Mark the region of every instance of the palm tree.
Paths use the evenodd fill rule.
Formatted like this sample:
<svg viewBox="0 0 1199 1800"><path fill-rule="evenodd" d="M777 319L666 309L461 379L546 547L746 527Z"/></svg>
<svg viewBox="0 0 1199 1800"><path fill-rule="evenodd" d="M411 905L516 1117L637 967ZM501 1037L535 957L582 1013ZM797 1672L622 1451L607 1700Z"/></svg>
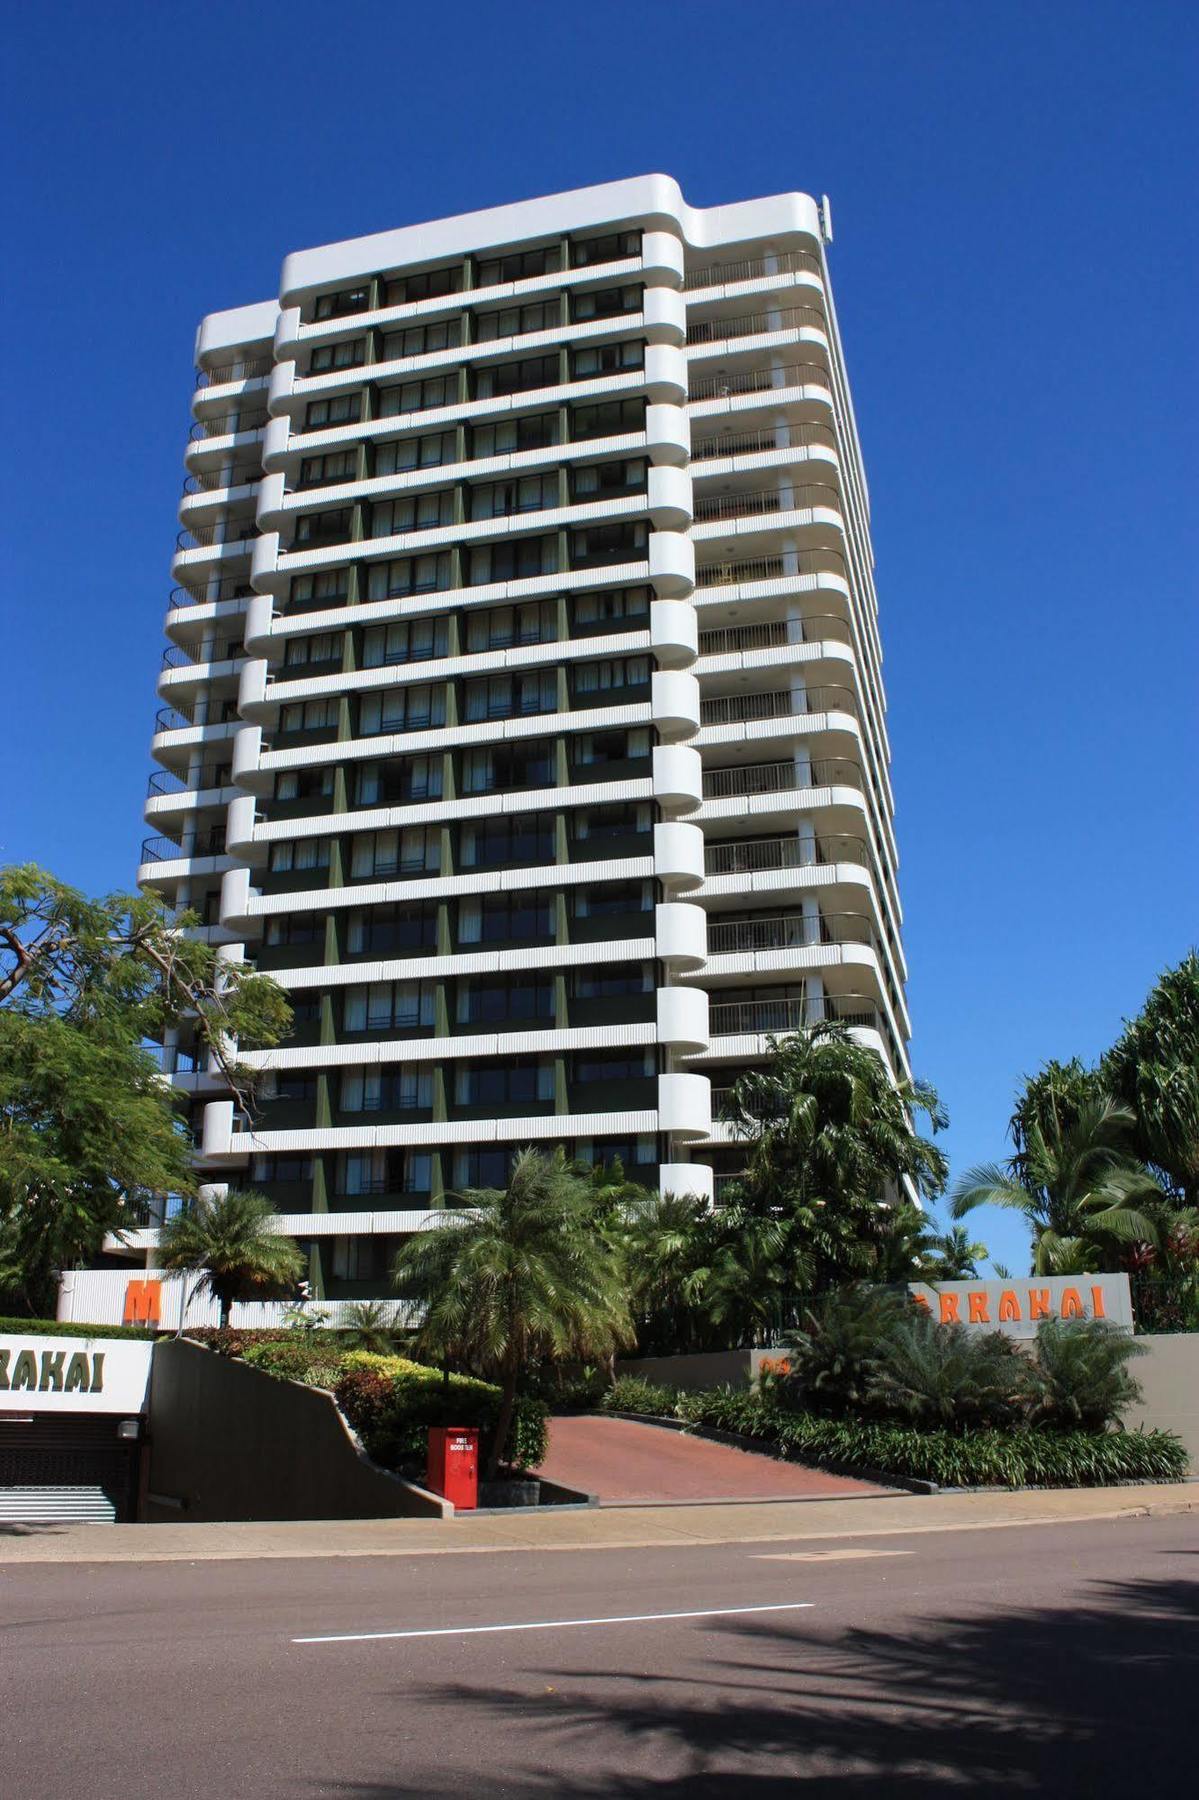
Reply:
<svg viewBox="0 0 1199 1800"><path fill-rule="evenodd" d="M396 1292L425 1309L416 1340L417 1352L453 1360L500 1381L501 1404L485 1475L492 1480L506 1451L521 1371L537 1360L569 1356L604 1356L633 1338L617 1253L595 1223L594 1192L568 1165L560 1150L551 1156L529 1149L515 1156L506 1189L465 1190L457 1206L435 1214L400 1250L393 1273Z"/></svg>
<svg viewBox="0 0 1199 1800"><path fill-rule="evenodd" d="M1134 1111L1136 1150L1145 1160L1161 1171L1185 1208L1199 1204L1199 954L1192 950L1177 967L1167 970L1152 989L1139 1016L1127 1024L1121 1038L1102 1060L1101 1073L1110 1090Z"/></svg>
<svg viewBox="0 0 1199 1800"><path fill-rule="evenodd" d="M917 1244L924 1277L933 1280L977 1279L978 1275L978 1263L988 1257L988 1247L983 1243L971 1240L968 1230L964 1226L958 1225L943 1233L927 1232Z"/></svg>
<svg viewBox="0 0 1199 1800"><path fill-rule="evenodd" d="M159 1247L164 1268L200 1273L199 1289L207 1288L219 1304L221 1329L228 1327L233 1302L284 1297L294 1288L306 1264L294 1241L278 1233L276 1212L267 1197L252 1190L230 1189L215 1196L203 1196L164 1225Z"/></svg>
<svg viewBox="0 0 1199 1800"><path fill-rule="evenodd" d="M631 1312L636 1324L638 1346L643 1353L662 1354L696 1349L704 1328L703 1300L710 1275L714 1251L712 1210L704 1199L674 1193L649 1197L612 1215L605 1228L618 1249Z"/></svg>
<svg viewBox="0 0 1199 1800"><path fill-rule="evenodd" d="M982 1204L996 1205L1022 1213L1033 1235L1034 1271L1039 1274L1078 1273L1110 1265L1117 1246L1157 1242L1157 1230L1145 1207L1161 1199L1161 1190L1146 1169L1129 1154L1128 1144L1135 1121L1131 1110L1101 1094L1084 1101L1071 1123L1061 1124L1051 1117L1030 1120L1022 1151L1006 1165L983 1165L967 1171L955 1187L949 1204L952 1217L960 1220Z"/></svg>

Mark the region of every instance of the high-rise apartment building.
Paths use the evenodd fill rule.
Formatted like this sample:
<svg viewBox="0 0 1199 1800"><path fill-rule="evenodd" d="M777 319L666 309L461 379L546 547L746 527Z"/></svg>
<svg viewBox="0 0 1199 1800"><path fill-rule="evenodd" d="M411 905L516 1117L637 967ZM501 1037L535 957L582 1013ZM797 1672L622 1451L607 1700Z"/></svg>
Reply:
<svg viewBox="0 0 1199 1800"><path fill-rule="evenodd" d="M555 1144L667 1190L716 1194L740 1155L718 1122L720 1088L765 1055L767 1036L838 1018L906 1075L908 1024L867 494L826 264L827 210L800 193L693 210L670 179L652 175L365 237L288 256L276 299L204 319L153 754L140 882L199 917L223 956L273 973L296 1007L287 1045L245 1058L268 1071L257 1117L243 1118L182 1030L165 1046L166 1065L189 1106L204 1179L262 1188L310 1252L315 1285L329 1299L383 1293L395 1243L457 1189L502 1183L514 1148Z"/></svg>

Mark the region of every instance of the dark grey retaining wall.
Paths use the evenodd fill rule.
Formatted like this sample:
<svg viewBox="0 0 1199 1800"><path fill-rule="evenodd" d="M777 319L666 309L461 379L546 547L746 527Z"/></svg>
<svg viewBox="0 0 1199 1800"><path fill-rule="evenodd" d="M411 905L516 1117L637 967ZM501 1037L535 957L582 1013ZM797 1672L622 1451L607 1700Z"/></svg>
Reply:
<svg viewBox="0 0 1199 1800"><path fill-rule="evenodd" d="M271 1376L241 1361L216 1354L186 1340L170 1340L154 1346L149 1403L149 1472L143 1516L147 1522L197 1522L452 1516L453 1506L371 1463L358 1445L329 1394Z"/></svg>

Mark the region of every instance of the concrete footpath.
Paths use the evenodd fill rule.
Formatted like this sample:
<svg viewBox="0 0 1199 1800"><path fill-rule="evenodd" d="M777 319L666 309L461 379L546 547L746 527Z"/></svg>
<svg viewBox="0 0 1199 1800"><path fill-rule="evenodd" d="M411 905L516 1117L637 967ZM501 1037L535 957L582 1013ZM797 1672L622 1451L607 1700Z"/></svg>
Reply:
<svg viewBox="0 0 1199 1800"><path fill-rule="evenodd" d="M893 1496L822 1500L609 1507L603 1510L549 1510L458 1517L452 1520L383 1520L197 1524L0 1526L0 1566L20 1564L194 1562L214 1560L348 1558L593 1550L841 1538L1058 1524L1094 1520L1199 1513L1199 1482L1095 1489Z"/></svg>

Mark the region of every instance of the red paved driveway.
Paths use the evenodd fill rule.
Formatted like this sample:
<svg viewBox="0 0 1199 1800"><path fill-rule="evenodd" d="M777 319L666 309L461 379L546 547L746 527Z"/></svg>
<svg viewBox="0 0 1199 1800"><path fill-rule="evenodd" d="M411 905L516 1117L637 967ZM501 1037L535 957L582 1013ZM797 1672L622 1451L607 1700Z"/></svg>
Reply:
<svg viewBox="0 0 1199 1800"><path fill-rule="evenodd" d="M751 1500L842 1497L892 1491L652 1425L594 1415L554 1417L550 1422L548 1454L539 1472L549 1479L599 1496L602 1504L712 1500Z"/></svg>

